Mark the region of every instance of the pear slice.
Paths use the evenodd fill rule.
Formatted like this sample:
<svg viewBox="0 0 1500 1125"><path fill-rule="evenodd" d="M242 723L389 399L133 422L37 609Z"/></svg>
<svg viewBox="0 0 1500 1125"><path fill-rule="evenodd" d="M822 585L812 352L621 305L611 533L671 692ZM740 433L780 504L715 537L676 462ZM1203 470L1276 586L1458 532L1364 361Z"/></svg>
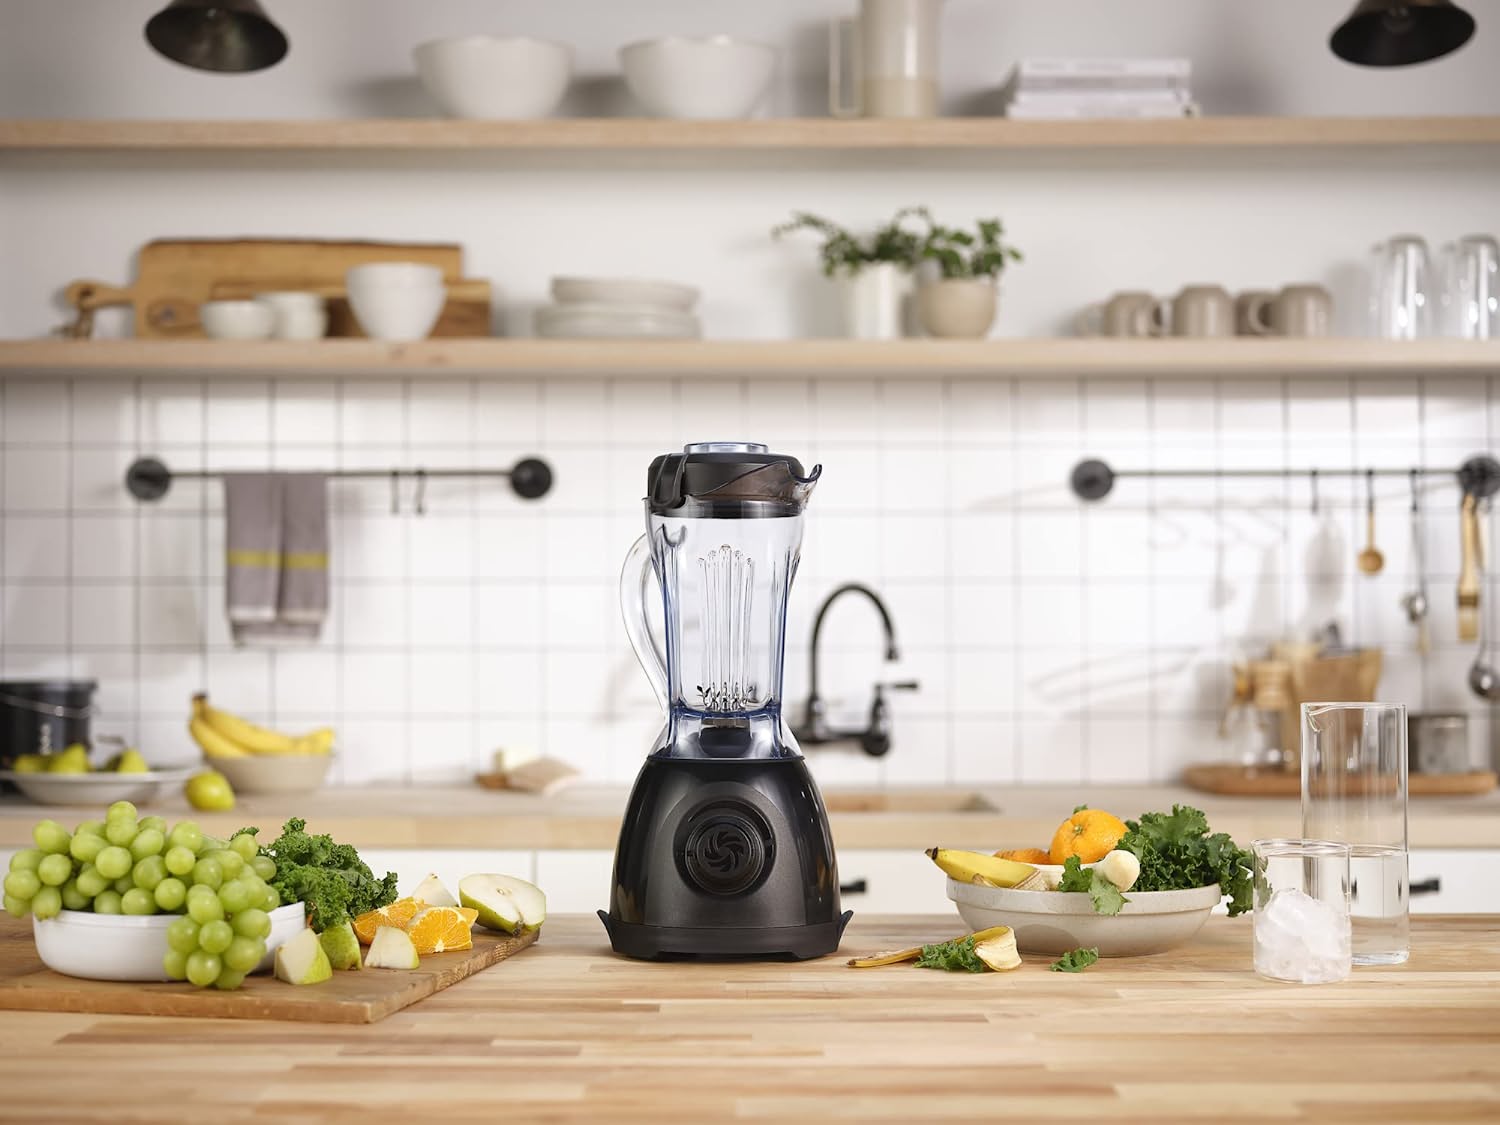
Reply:
<svg viewBox="0 0 1500 1125"><path fill-rule="evenodd" d="M278 979L294 985L305 985L323 982L331 978L332 968L328 957L316 933L310 929L304 929L277 948L274 960L275 974Z"/></svg>
<svg viewBox="0 0 1500 1125"><path fill-rule="evenodd" d="M367 968L414 969L420 965L419 957L409 935L404 930L383 926L377 928L370 946L366 954L364 963Z"/></svg>
<svg viewBox="0 0 1500 1125"><path fill-rule="evenodd" d="M431 906L441 907L445 906L456 907L460 905L435 873L431 873L412 891L410 896Z"/></svg>
<svg viewBox="0 0 1500 1125"><path fill-rule="evenodd" d="M980 937L976 935L974 947L975 954L991 969L997 971L1008 971L1019 967L1022 963L1017 950L1014 932L1009 927L998 927L999 933L993 930L984 932L987 936Z"/></svg>
<svg viewBox="0 0 1500 1125"><path fill-rule="evenodd" d="M546 899L542 891L531 883L514 877L500 874L473 874L460 879L459 894L462 905L478 911L478 924L486 928L510 934L535 931L540 928L546 917Z"/></svg>
<svg viewBox="0 0 1500 1125"><path fill-rule="evenodd" d="M323 931L318 938L333 970L358 970L364 967L361 959L360 946L353 929L352 922L346 919L343 923Z"/></svg>

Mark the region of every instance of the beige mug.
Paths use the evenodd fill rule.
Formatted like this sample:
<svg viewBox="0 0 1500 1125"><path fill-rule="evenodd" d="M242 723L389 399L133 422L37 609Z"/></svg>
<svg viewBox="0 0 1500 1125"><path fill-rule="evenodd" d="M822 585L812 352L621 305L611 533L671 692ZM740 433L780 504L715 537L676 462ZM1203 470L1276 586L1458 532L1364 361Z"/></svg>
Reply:
<svg viewBox="0 0 1500 1125"><path fill-rule="evenodd" d="M1252 297L1245 302L1245 313L1249 334L1265 336L1320 337L1329 335L1333 311L1333 297L1326 288L1315 284L1293 284L1285 287L1276 294L1242 294L1241 298Z"/></svg>
<svg viewBox="0 0 1500 1125"><path fill-rule="evenodd" d="M1260 302L1272 300L1276 295L1275 290L1245 290L1235 296L1235 326L1236 334L1241 336L1260 335L1252 319L1252 310L1258 306Z"/></svg>
<svg viewBox="0 0 1500 1125"><path fill-rule="evenodd" d="M1233 335L1235 327L1235 302L1228 292L1220 286L1211 284L1198 284L1185 287L1170 301L1170 334L1179 337L1220 337Z"/></svg>
<svg viewBox="0 0 1500 1125"><path fill-rule="evenodd" d="M1075 329L1080 336L1132 337L1160 336L1164 331L1164 311L1155 297L1146 291L1122 291L1114 294L1105 301L1088 306L1080 311L1075 319Z"/></svg>

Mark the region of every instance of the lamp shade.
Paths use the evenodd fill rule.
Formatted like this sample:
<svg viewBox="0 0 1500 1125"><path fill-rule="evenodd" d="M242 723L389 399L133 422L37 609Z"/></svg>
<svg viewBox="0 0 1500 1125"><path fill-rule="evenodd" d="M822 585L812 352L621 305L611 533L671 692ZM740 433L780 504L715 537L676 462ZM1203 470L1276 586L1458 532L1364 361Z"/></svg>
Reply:
<svg viewBox="0 0 1500 1125"><path fill-rule="evenodd" d="M145 28L146 39L157 52L171 60L196 69L227 73L252 72L274 66L288 51L287 37L269 18L256 0L172 0L169 5L150 19Z"/></svg>
<svg viewBox="0 0 1500 1125"><path fill-rule="evenodd" d="M1360 0L1353 12L1332 34L1329 47L1340 59L1359 65L1378 67L1403 66L1435 59L1455 51L1469 40L1476 28L1474 18L1449 0Z"/></svg>

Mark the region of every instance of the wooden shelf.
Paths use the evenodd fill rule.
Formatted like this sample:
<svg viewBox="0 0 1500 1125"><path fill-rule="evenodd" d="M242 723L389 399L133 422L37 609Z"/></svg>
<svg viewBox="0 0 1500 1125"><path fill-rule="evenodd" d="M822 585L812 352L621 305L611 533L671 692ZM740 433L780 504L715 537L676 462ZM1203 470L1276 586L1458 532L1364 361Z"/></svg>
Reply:
<svg viewBox="0 0 1500 1125"><path fill-rule="evenodd" d="M306 152L572 150L939 150L1275 148L1488 146L1500 144L1500 116L1475 117L1209 117L1184 119L1038 122L979 117L902 120L777 119L717 122L646 119L553 119L526 121L476 121L441 119L254 120L72 120L0 119L0 152L285 151Z"/></svg>
<svg viewBox="0 0 1500 1125"><path fill-rule="evenodd" d="M354 339L313 341L107 340L82 341L51 339L0 341L0 377L79 376L134 378L242 376L300 379L367 377L436 378L446 377L710 378L767 377L931 378L984 376L1270 378L1289 376L1368 374L1500 374L1500 343L1450 340L1402 342L1356 339L1194 339L1138 340L1033 338L974 341L915 339L893 341L813 340L767 341L701 340L572 341L529 339L448 339L399 344Z"/></svg>

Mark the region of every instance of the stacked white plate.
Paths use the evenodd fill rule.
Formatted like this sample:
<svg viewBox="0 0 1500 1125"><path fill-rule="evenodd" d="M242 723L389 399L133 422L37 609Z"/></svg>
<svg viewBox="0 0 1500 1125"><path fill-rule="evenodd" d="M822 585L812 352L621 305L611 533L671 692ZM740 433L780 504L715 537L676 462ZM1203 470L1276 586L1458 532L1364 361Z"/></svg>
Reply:
<svg viewBox="0 0 1500 1125"><path fill-rule="evenodd" d="M641 279L610 279L555 277L551 285L553 303L537 310L535 320L537 334L543 337L580 339L595 338L697 338L702 334L699 319L692 311L701 293L696 288L671 282Z"/></svg>

